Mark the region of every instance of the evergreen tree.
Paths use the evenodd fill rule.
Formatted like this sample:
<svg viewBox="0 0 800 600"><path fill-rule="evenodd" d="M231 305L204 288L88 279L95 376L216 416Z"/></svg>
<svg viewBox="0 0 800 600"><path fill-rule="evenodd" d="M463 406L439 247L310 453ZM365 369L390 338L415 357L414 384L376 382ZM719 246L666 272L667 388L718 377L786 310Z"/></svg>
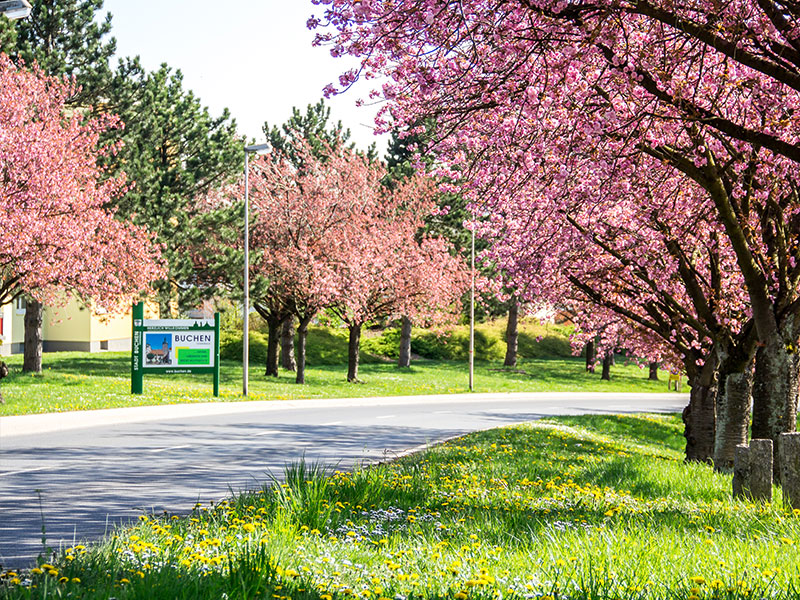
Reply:
<svg viewBox="0 0 800 600"><path fill-rule="evenodd" d="M103 0L33 0L31 13L28 18L15 21L14 45L3 51L16 60L22 59L26 64L37 63L47 75L74 77L81 89L68 102L75 106L95 105L98 99L107 93L111 77L110 59L116 51L116 40L110 36L112 16L108 12L100 23L96 17L103 7Z"/></svg>
<svg viewBox="0 0 800 600"><path fill-rule="evenodd" d="M169 268L169 277L156 285L162 313L169 314L171 303L177 300L181 306L191 306L199 300L202 292L193 283L191 262L179 248L193 226L195 199L226 180L240 173L243 167L243 144L237 136L235 122L226 110L218 117L213 117L192 92L184 89L182 73L163 64L156 72L144 73L136 58L122 62L114 78L113 92L108 101L108 109L119 115L125 124L122 134L123 146L117 156L111 158L115 166L125 171L133 186L118 202L119 215L149 228L164 246Z"/></svg>
<svg viewBox="0 0 800 600"><path fill-rule="evenodd" d="M273 148L277 151L276 155L281 154L291 159L298 167L302 167L302 162L297 151L298 144L303 140L309 144L315 157L324 158L331 151L336 151L342 144L351 149L355 144L349 143L351 135L350 130L345 128L341 121L331 122L331 109L325 105L325 101L321 99L315 104L309 104L304 115L296 106L292 110L292 116L281 126L270 126L265 122L263 130Z"/></svg>
<svg viewBox="0 0 800 600"><path fill-rule="evenodd" d="M16 44L16 29L13 22L4 16L0 16L0 52L4 53L8 53L15 50Z"/></svg>

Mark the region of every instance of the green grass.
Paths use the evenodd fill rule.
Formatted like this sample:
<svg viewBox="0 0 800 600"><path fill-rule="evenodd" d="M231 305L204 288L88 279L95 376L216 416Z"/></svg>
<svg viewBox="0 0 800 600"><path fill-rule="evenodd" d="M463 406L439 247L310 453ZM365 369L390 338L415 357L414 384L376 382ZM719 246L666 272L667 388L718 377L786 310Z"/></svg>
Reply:
<svg viewBox="0 0 800 600"><path fill-rule="evenodd" d="M0 415L9 415L151 405L213 401L211 375L147 375L144 381L144 395L130 396L130 357L128 353L45 353L42 375L26 375L21 372L21 356L14 356L7 360L12 369L12 374L1 382L5 404L0 405ZM360 374L363 384L346 383L346 365L324 365L307 368L305 385L294 384L294 373L282 370L279 378L265 378L262 365L251 364L249 400L290 400L295 399L459 393L468 391L467 363L463 362L418 360L409 369L399 369L392 362L361 364ZM647 381L648 372L633 365L614 367L611 382L601 381L599 374L585 373L581 359L523 359L515 370L504 370L500 362L476 362L475 391L482 392L591 391L667 392L664 373L661 382ZM242 364L234 361L221 361L220 401L241 401Z"/></svg>
<svg viewBox="0 0 800 600"><path fill-rule="evenodd" d="M677 414L559 418L473 434L387 465L330 474L323 466L300 462L287 469L286 483L240 495L213 506L197 506L188 518L143 516L138 526L120 530L102 545L66 549L35 572L6 574L0 598L214 598L263 598L281 600L427 599L484 600L495 599L670 599L797 598L800 594L800 515L781 511L779 490L775 506L730 500L730 477L714 473L708 466L682 463L682 428Z"/></svg>

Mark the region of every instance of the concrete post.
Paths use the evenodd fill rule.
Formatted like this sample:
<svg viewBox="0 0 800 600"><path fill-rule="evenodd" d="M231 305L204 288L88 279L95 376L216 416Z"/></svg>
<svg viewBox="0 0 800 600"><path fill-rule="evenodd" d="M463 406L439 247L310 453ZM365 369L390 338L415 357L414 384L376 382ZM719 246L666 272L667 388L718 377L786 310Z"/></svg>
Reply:
<svg viewBox="0 0 800 600"><path fill-rule="evenodd" d="M733 487L733 498L751 498L750 485L750 473L749 446L745 444L735 446L733 477L732 483Z"/></svg>
<svg viewBox="0 0 800 600"><path fill-rule="evenodd" d="M781 479L781 483L783 491L783 501L785 509L790 509L800 508L800 433L783 433L779 435L778 448L780 459Z"/></svg>
<svg viewBox="0 0 800 600"><path fill-rule="evenodd" d="M749 455L750 471L750 491L754 501L771 502L772 498L773 468L773 442L769 439L752 439L750 445Z"/></svg>

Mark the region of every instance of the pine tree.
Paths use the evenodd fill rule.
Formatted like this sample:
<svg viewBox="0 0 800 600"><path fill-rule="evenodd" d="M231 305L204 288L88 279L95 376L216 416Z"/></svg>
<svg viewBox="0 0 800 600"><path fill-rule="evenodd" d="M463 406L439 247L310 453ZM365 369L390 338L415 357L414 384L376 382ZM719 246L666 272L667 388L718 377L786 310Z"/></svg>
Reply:
<svg viewBox="0 0 800 600"><path fill-rule="evenodd" d="M235 122L226 110L218 117L212 117L193 92L184 89L182 73L163 64L157 71L145 73L135 58L121 64L115 76L112 95L108 98L109 110L119 115L126 125L122 135L124 145L117 156L113 157L114 165L124 170L134 185L118 204L119 214L153 231L165 247L165 253L169 266L169 277L156 285L161 312L168 315L172 303L177 300L181 306L192 306L200 299L201 291L191 281L192 264L179 248L193 226L195 199L226 180L240 173L243 167L243 152L241 140L237 136Z"/></svg>

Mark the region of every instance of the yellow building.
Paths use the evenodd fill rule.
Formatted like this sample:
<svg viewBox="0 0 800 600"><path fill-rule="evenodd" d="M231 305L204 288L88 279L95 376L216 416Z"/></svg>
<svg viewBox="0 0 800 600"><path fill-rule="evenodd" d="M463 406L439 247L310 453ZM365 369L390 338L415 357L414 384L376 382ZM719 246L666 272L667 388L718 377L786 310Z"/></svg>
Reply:
<svg viewBox="0 0 800 600"><path fill-rule="evenodd" d="M94 352L108 350L122 351L131 349L131 318L130 311L126 314L108 314L101 310L94 310L84 302L73 299L63 306L52 307L44 306L42 325L43 352L64 351L75 351ZM24 329L25 299L19 298L0 307L0 355L6 355L22 353L24 345Z"/></svg>
<svg viewBox="0 0 800 600"><path fill-rule="evenodd" d="M42 323L43 352L72 351L92 352L107 351L129 351L131 347L132 318L130 309L125 313L110 314L103 310L94 308L84 301L74 298L62 306L44 307ZM19 298L12 302L0 306L0 356L23 353L24 348L24 332L25 298ZM216 308L212 301L204 301L200 306L186 313L186 318L213 318ZM144 314L146 319L160 319L158 303L145 300ZM173 315L178 315L177 302L171 308Z"/></svg>

